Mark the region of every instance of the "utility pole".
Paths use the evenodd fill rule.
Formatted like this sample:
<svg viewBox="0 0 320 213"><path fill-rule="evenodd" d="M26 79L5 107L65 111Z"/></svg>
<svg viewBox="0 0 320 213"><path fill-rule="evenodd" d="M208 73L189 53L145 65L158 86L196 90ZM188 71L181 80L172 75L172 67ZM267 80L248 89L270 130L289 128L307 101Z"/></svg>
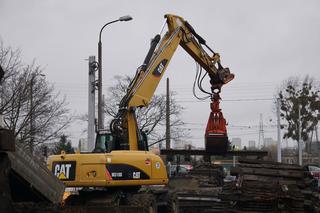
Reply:
<svg viewBox="0 0 320 213"><path fill-rule="evenodd" d="M95 72L97 69L97 65L95 61L95 56L89 56L89 64L88 62L89 68L88 87L88 134L87 136L88 150L82 150L85 151L89 151L93 150L95 141L94 139L95 131L95 93L96 83L95 76Z"/></svg>
<svg viewBox="0 0 320 213"><path fill-rule="evenodd" d="M277 98L277 136L278 140L277 147L277 162L280 162L281 163L281 137L280 122L280 100L281 99Z"/></svg>
<svg viewBox="0 0 320 213"><path fill-rule="evenodd" d="M264 127L263 120L263 116L261 112L260 114L259 129L259 138L258 147L261 148L261 145L263 149L265 147L264 140L264 134L263 125Z"/></svg>
<svg viewBox="0 0 320 213"><path fill-rule="evenodd" d="M315 126L315 130L316 140L317 146L318 160L318 164L320 167L320 144L318 136L318 126L319 125Z"/></svg>
<svg viewBox="0 0 320 213"><path fill-rule="evenodd" d="M301 106L299 103L298 110L298 162L301 167L302 165L302 149L301 134L301 122L302 124L301 119Z"/></svg>
<svg viewBox="0 0 320 213"><path fill-rule="evenodd" d="M169 150L170 148L170 142L171 138L170 131L170 97L169 82L169 78L167 78L166 85L166 150Z"/></svg>

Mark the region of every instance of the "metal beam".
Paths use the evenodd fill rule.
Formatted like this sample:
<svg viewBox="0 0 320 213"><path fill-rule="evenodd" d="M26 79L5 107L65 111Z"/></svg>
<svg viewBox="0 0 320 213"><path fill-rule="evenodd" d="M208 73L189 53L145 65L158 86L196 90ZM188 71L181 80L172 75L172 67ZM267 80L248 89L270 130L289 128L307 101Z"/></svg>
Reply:
<svg viewBox="0 0 320 213"><path fill-rule="evenodd" d="M160 150L160 154L163 155L194 155L209 156L214 155L204 150L184 150L170 149L168 150ZM269 155L267 151L263 151L255 150L257 151L251 150L243 150L241 151L226 151L228 152L224 155L227 156L265 156Z"/></svg>

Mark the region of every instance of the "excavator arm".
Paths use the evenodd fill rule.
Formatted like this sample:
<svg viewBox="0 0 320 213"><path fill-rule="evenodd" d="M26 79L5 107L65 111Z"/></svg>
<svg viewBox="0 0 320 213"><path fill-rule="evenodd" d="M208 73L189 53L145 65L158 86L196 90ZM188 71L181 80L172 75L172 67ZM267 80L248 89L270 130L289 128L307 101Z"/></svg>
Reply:
<svg viewBox="0 0 320 213"><path fill-rule="evenodd" d="M167 14L165 17L168 30L162 38L157 34L151 42L151 46L142 66L139 67L135 76L129 86L127 93L120 102L118 115L111 123L111 131L116 139L116 149L120 149L139 150L139 141L141 141L141 135L137 125L135 114L136 107L147 107L174 53L179 45L209 74L212 93L212 100L216 104L211 104L212 112L217 111L218 113L210 116L206 132L206 137L210 136L208 132L220 125L221 129L225 128L225 119L223 123L219 122L224 119L219 108L219 94L221 86L227 83L233 79L234 75L230 72L228 68L223 68L220 62L220 56L208 47L205 40L199 35L195 31L189 23L182 18L178 16ZM202 45L206 46L211 52L211 57L202 47ZM223 118L218 120L219 115Z"/></svg>

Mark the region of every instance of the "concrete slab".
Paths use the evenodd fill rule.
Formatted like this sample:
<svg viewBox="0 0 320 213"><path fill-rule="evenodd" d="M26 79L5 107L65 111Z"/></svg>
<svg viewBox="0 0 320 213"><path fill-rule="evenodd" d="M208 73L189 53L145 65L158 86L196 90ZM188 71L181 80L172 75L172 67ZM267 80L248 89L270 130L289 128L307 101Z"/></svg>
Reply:
<svg viewBox="0 0 320 213"><path fill-rule="evenodd" d="M20 147L16 144L16 151L7 153L10 160L11 166L11 173L10 178L12 178L19 182L19 184L11 184L11 191L13 198L15 193L21 193L15 197L19 197L19 200L24 200L23 196L21 197L22 192L20 192L21 188L25 188L26 194L25 200L28 200L32 195L40 201L48 201L52 203L57 203L61 202L65 188L64 184L49 171L44 163L42 163L34 156L25 151Z"/></svg>

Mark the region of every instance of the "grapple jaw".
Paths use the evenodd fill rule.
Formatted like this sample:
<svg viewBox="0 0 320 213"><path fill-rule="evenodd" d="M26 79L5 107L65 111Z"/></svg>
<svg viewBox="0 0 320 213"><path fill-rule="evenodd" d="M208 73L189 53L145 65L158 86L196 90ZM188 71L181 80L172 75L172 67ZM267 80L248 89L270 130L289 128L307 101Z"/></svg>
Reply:
<svg viewBox="0 0 320 213"><path fill-rule="evenodd" d="M218 93L214 93L213 96L211 104L211 111L207 125L205 135L205 148L207 153L219 155L225 155L227 151L229 143L226 126L227 125L220 108L219 109L219 105L220 101L219 102L220 97Z"/></svg>
<svg viewBox="0 0 320 213"><path fill-rule="evenodd" d="M207 153L211 154L212 155L225 155L228 149L228 143L229 143L227 135L218 135L207 133L205 136L205 143L206 147L205 148Z"/></svg>

